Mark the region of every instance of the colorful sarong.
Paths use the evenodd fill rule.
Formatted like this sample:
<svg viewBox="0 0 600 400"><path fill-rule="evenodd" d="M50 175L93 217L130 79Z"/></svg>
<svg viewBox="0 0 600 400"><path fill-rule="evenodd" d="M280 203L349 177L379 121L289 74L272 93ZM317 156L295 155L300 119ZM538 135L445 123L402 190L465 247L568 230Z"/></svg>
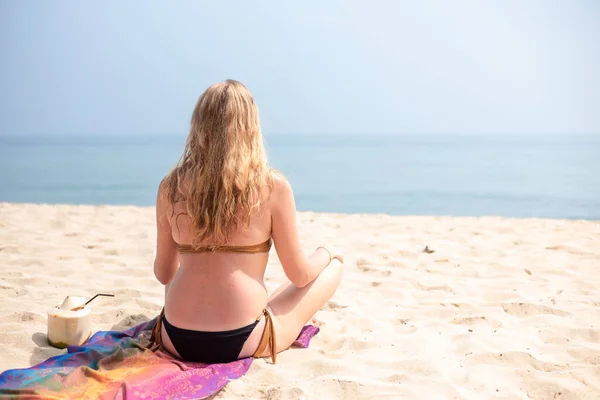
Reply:
<svg viewBox="0 0 600 400"><path fill-rule="evenodd" d="M203 399L219 391L231 380L237 379L247 372L253 360L249 358L223 364L205 364L180 361L160 350L150 351L147 347L152 329L157 318L122 332L114 331L101 331L96 333L82 346L69 346L66 354L53 357L33 367L6 371L0 375L0 398L29 399L145 399ZM294 344L297 347L307 348L311 339L319 331L319 327L305 326Z"/></svg>

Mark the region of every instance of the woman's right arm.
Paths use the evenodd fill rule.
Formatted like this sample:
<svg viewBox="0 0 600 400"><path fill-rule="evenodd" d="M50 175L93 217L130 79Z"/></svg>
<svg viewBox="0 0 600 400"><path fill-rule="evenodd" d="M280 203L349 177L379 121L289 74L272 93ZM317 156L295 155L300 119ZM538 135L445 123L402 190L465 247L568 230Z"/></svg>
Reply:
<svg viewBox="0 0 600 400"><path fill-rule="evenodd" d="M309 256L302 251L299 240L296 222L296 207L292 189L288 181L283 178L275 176L271 203L272 229L274 242L277 253L287 278L298 288L304 287L318 277L321 272L330 262L330 256L341 260L341 256L334 254L323 248L319 248Z"/></svg>

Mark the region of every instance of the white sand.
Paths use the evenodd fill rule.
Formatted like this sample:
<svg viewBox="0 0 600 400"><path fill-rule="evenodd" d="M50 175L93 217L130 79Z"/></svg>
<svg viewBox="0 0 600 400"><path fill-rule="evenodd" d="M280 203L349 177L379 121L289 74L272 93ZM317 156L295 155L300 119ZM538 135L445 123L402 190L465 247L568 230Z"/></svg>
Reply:
<svg viewBox="0 0 600 400"><path fill-rule="evenodd" d="M229 384L216 398L319 398L392 398L443 399L447 398L566 399L600 398L600 222L491 218L394 217L379 215L345 215L301 213L299 218L303 244L307 251L321 244L335 244L347 254L346 273L340 290L318 315L324 324L309 348L282 352L275 367L265 360L256 361L246 376ZM112 292L117 297L98 299L93 304L95 330L120 329L154 317L162 307L163 289L151 272L155 242L154 210L150 208L0 204L0 370L29 366L62 352L46 345L46 312L69 295L89 296L97 292ZM273 251L268 272L267 286L274 289L284 277ZM427 254L422 251L426 244L436 252Z"/></svg>

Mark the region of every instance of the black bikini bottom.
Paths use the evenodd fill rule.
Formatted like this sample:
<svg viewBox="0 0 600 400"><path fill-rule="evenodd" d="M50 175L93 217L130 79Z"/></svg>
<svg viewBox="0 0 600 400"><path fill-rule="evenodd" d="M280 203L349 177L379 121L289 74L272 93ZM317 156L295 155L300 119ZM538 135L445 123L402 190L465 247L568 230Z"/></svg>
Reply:
<svg viewBox="0 0 600 400"><path fill-rule="evenodd" d="M252 357L257 358L262 357L270 350L272 363L276 364L277 345L273 319L269 310L265 308L255 322L245 327L230 331L220 332L206 332L189 330L176 327L166 321L163 308L154 325L147 348L152 351L163 349L161 331L163 324L174 346L181 357L185 360L209 363L234 361L238 358L244 343L250 335L252 331L262 317L266 318L265 328L258 346Z"/></svg>
<svg viewBox="0 0 600 400"><path fill-rule="evenodd" d="M197 331L184 329L171 325L163 314L162 321L169 338L175 349L183 359L187 361L207 363L225 363L237 360L240 353L246 341L258 323L258 320L246 326L234 330L215 332Z"/></svg>

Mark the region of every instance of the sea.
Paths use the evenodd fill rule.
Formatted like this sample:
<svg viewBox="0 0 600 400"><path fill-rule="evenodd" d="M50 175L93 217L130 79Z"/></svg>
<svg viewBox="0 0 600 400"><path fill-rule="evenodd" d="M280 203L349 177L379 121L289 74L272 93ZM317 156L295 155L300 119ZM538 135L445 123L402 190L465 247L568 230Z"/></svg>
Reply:
<svg viewBox="0 0 600 400"><path fill-rule="evenodd" d="M326 135L272 134L265 137L270 164L282 172L290 181L294 190L298 211L348 213L379 213L396 215L491 216L600 220L600 135L353 135ZM132 205L154 206L158 184L163 176L174 166L183 151L186 134L145 136L135 135L0 136L0 202Z"/></svg>

